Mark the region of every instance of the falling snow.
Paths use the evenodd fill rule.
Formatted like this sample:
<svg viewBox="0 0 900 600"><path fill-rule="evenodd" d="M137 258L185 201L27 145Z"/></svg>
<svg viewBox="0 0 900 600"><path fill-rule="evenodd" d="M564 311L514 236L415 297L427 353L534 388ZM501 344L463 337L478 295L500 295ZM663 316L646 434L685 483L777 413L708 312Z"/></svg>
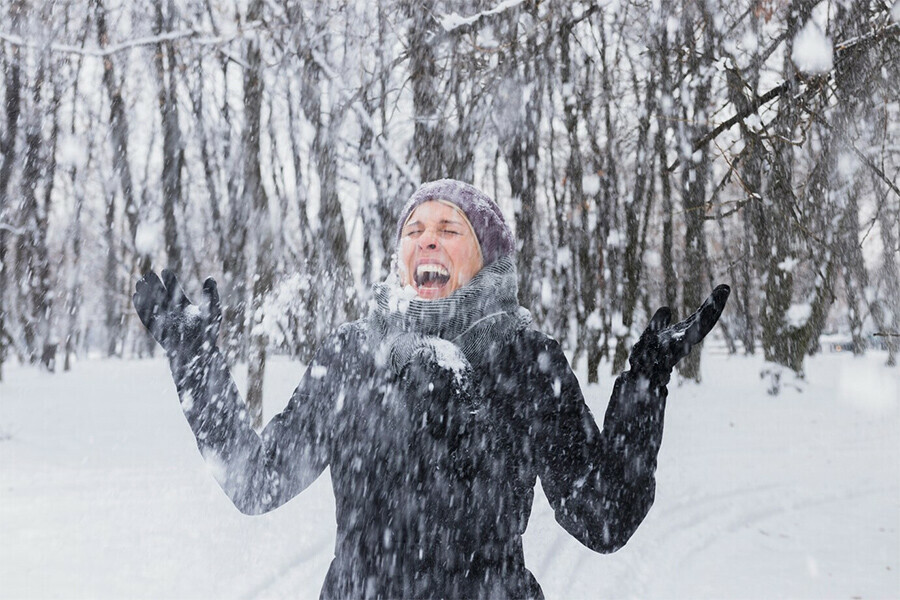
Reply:
<svg viewBox="0 0 900 600"><path fill-rule="evenodd" d="M801 71L810 74L825 74L833 68L833 47L831 42L814 22L810 21L795 35L791 59Z"/></svg>
<svg viewBox="0 0 900 600"><path fill-rule="evenodd" d="M477 562L503 544L524 541L525 561L549 598L875 598L896 596L899 568L900 442L900 201L895 180L900 168L900 0L796 4L773 2L484 2L228 3L181 0L143 4L96 0L77 4L1 2L0 237L0 597L317 598L347 531L366 531L358 546L391 564L347 597L363 596L404 568L422 582L423 563ZM374 290L386 285L388 311L410 319L419 307L415 287L400 285L396 217L420 183L450 177L475 185L498 203L478 201L515 231L515 273L494 290L517 329L491 331L476 344L404 332L379 345ZM657 372L692 336L676 328L658 357L637 341L657 307L668 303L680 319L719 282L731 285L731 298L710 338L672 373ZM187 295L152 283L165 267L174 273ZM634 524L650 489L656 498L633 537L624 522ZM414 366L392 343L413 339ZM208 275L216 278L221 306L209 303ZM444 229L433 250L447 250L455 234Z"/></svg>
<svg viewBox="0 0 900 600"><path fill-rule="evenodd" d="M795 328L799 328L805 325L812 313L812 306L808 303L801 303L797 304L792 304L789 308L786 314L786 320L789 325Z"/></svg>

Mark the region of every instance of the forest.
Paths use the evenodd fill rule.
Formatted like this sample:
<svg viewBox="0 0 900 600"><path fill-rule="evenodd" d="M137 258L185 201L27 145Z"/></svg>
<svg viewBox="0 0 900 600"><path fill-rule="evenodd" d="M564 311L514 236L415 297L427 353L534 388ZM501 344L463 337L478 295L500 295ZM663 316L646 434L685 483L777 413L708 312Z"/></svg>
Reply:
<svg viewBox="0 0 900 600"><path fill-rule="evenodd" d="M537 326L560 340L596 382L602 366L621 372L630 346L659 305L669 305L678 316L691 312L718 282L734 290L720 330L730 352L764 355L773 394L783 371L803 375L805 357L822 350L820 336L833 330L847 335L855 353L879 343L894 366L900 343L900 6L887 0L753 1L627 0L409 0L292 2L287 0L92 0L88 2L1 0L0 40L0 364L15 359L52 371L77 369L77 358L149 356L155 347L130 306L134 283L147 270L172 269L194 297L207 275L218 280L225 312L221 343L231 361L249 364L248 403L259 407L267 356L286 353L305 362L323 338L340 323L365 316L373 286L392 269L397 214L419 183L448 176L470 182L497 199L516 234L520 303L531 310ZM678 367L683 378L700 379L699 351Z"/></svg>

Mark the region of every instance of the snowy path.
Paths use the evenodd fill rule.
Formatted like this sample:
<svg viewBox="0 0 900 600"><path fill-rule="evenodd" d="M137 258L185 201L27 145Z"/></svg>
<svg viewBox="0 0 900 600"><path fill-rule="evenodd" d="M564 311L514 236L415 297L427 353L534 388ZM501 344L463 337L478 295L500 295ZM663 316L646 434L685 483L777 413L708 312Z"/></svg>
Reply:
<svg viewBox="0 0 900 600"><path fill-rule="evenodd" d="M882 368L883 356L824 355L810 361L805 391L786 390L779 398L768 397L759 378L760 360L705 353L703 385L672 386L659 468L657 503L626 548L604 557L584 548L555 524L551 509L539 491L525 541L526 560L549 598L900 598L900 370ZM0 598L316 598L329 563L334 539L334 503L327 474L299 497L266 517L240 516L208 475L181 414L165 364L160 361L89 361L77 365L74 373L47 376L29 368L7 367L0 396ZM284 405L299 377L300 366L278 359L268 371L267 417ZM612 380L586 390L594 415L602 415Z"/></svg>

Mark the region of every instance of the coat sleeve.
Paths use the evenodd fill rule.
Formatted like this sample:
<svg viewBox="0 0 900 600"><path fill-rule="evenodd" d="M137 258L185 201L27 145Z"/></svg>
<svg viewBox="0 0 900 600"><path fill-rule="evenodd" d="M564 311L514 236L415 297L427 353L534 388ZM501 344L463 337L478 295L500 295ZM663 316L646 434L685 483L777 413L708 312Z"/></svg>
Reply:
<svg viewBox="0 0 900 600"><path fill-rule="evenodd" d="M663 386L653 388L647 379L632 371L621 374L616 380L601 432L586 405L578 382L557 342L545 337L540 346L533 381L538 387L535 391L538 427L535 445L538 472L544 491L554 510L556 519L566 530L589 548L602 553L613 552L624 545L645 517L655 497L655 472L663 427L663 419L667 389Z"/></svg>
<svg viewBox="0 0 900 600"><path fill-rule="evenodd" d="M252 428L249 413L230 374L223 356L216 347L202 353L182 368L172 362L172 370L184 414L195 436L198 447L213 476L237 508L244 514L261 514L277 508L302 491L316 479L328 464L334 406L343 382L339 357L348 340L345 329L327 339L314 357L285 409L268 423L259 435Z"/></svg>

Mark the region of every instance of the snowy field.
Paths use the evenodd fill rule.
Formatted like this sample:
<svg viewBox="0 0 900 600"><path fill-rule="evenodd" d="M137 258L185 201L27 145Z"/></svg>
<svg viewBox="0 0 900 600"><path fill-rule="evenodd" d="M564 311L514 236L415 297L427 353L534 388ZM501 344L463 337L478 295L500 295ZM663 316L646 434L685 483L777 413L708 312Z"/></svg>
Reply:
<svg viewBox="0 0 900 600"><path fill-rule="evenodd" d="M884 599L900 597L900 369L883 367L885 356L876 352L862 358L830 353L810 360L804 390L787 389L778 397L769 397L759 376L761 359L729 356L706 349L702 385L672 385L659 464L657 501L645 522L625 548L607 557L588 551L556 525L547 502L539 492L525 540L526 561L550 599L607 598L721 599L738 598ZM298 498L268 516L248 517L238 514L208 474L181 413L165 362L96 360L77 363L74 372L49 376L31 368L6 365L0 396L0 598L316 598L328 567L334 541L334 505L327 473ZM278 359L267 369L267 417L281 409L299 378L301 366ZM613 380L607 376L601 385L585 389L594 415L601 415Z"/></svg>

